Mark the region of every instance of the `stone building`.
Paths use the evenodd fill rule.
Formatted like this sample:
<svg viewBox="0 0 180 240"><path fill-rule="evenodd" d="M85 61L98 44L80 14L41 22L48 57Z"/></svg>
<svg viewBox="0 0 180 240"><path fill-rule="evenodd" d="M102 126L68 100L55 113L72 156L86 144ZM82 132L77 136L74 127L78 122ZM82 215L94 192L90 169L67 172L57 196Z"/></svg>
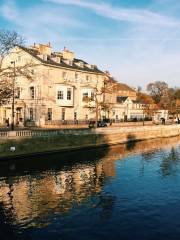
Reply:
<svg viewBox="0 0 180 240"><path fill-rule="evenodd" d="M106 93L105 98L105 103L106 101L109 105L109 111L106 115L114 121L116 122L121 121L125 121L133 119L141 119L145 116L143 110L145 106L144 104L137 101L137 93L134 89L123 83L120 83L111 78L110 74L108 80L109 78L112 87L112 91Z"/></svg>
<svg viewBox="0 0 180 240"><path fill-rule="evenodd" d="M15 123L21 125L28 124L40 126L44 126L46 124L57 124L63 121L85 121L94 117L94 111L87 108L85 99L86 97L91 98L91 105L94 105L94 93L95 89L101 89L104 84L105 74L97 68L97 66L90 64L80 59L75 58L75 54L64 48L63 52L53 52L50 44L45 45L41 44L34 44L34 46L28 48L22 47L15 47L8 56L4 59L3 66L8 67L14 61L16 68L23 65L29 65L29 71L32 77L20 76L16 76L15 83ZM0 109L0 124L5 123L6 118L11 121L12 112L11 101Z"/></svg>
<svg viewBox="0 0 180 240"><path fill-rule="evenodd" d="M100 109L98 119L109 118L115 121L121 121L136 118L138 119L144 117L143 108L144 105L136 102L136 91L132 88L125 84L118 82L111 77L109 73L99 70L97 66L88 63L83 60L76 58L74 53L65 48L62 52L53 52L51 45L49 44L35 44L29 48L16 46L7 57L3 60L3 67L10 67L14 62L15 76L15 124L21 126L47 126L65 124L87 123L89 119L96 119L96 113L97 101L105 104L106 107ZM5 124L6 120L12 121L12 98L7 104L0 108L0 124ZM26 66L29 74L18 74L18 69L22 66ZM12 75L8 80L13 81Z"/></svg>

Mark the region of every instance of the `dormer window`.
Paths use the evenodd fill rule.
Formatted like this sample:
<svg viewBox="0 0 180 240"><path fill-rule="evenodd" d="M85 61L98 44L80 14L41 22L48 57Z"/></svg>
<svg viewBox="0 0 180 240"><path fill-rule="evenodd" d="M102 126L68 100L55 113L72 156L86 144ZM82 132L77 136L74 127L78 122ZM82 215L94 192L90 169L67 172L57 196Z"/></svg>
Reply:
<svg viewBox="0 0 180 240"><path fill-rule="evenodd" d="M46 61L47 61L47 55L45 54L43 54L43 60Z"/></svg>
<svg viewBox="0 0 180 240"><path fill-rule="evenodd" d="M73 66L73 61L71 60L69 60L69 65L72 66Z"/></svg>
<svg viewBox="0 0 180 240"><path fill-rule="evenodd" d="M82 69L84 67L84 63L83 62L79 62L79 65Z"/></svg>
<svg viewBox="0 0 180 240"><path fill-rule="evenodd" d="M93 69L94 71L95 65L91 65L91 69Z"/></svg>

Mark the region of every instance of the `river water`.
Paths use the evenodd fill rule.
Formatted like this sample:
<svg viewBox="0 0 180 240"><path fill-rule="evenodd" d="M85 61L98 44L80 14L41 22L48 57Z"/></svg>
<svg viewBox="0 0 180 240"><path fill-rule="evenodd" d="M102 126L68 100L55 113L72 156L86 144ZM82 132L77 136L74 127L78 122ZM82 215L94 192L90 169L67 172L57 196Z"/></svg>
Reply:
<svg viewBox="0 0 180 240"><path fill-rule="evenodd" d="M145 240L157 239L167 240L180 239L180 138L176 138L156 140L134 143L124 144L108 148L102 148L77 152L56 154L45 156L15 160L0 163L0 240L8 239L43 240L51 239L82 240L130 239Z"/></svg>

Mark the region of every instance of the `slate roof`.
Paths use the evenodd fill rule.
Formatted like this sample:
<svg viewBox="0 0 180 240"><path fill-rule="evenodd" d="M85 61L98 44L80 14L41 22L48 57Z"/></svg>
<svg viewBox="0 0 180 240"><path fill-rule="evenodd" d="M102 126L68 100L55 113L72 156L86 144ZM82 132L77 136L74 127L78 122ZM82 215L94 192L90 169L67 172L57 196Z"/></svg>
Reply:
<svg viewBox="0 0 180 240"><path fill-rule="evenodd" d="M95 69L91 69L86 66L82 67L77 66L75 63L80 62L84 62L82 63L87 64L86 62L80 59L75 58L72 66L68 64L67 64L63 61L62 61L59 63L56 62L50 59L50 56L47 57L47 61L42 59L37 55L39 54L37 50L20 46L18 47L20 48L31 55L32 56L41 62L41 63L46 64L52 65L57 67L61 67L76 70L85 71L91 73L104 74L104 72L103 72L96 67L93 68ZM52 54L51 56L53 57L54 55ZM63 59L61 60L66 60L64 59Z"/></svg>

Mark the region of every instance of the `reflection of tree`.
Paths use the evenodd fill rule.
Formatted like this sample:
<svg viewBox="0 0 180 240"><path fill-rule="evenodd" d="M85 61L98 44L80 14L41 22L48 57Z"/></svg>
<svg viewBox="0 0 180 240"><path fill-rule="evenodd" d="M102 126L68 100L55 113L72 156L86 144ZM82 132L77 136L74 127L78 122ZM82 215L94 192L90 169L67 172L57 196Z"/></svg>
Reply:
<svg viewBox="0 0 180 240"><path fill-rule="evenodd" d="M99 202L96 207L100 208L100 217L103 219L108 219L110 218L113 211L113 209L115 201L115 197L111 195L101 195L99 198Z"/></svg>
<svg viewBox="0 0 180 240"><path fill-rule="evenodd" d="M141 154L142 159L141 157L140 171L140 175L143 176L144 175L145 165L146 163L150 163L151 162L153 158L156 153L157 152L151 151L150 152L146 152Z"/></svg>
<svg viewBox="0 0 180 240"><path fill-rule="evenodd" d="M179 161L180 161L180 157L178 151L175 150L173 146L168 156L163 157L162 162L160 166L161 171L163 176L174 175L175 175L178 169Z"/></svg>
<svg viewBox="0 0 180 240"><path fill-rule="evenodd" d="M144 161L147 162L151 161L154 156L156 152L152 151L154 152L149 151L151 152L142 153L141 155Z"/></svg>

